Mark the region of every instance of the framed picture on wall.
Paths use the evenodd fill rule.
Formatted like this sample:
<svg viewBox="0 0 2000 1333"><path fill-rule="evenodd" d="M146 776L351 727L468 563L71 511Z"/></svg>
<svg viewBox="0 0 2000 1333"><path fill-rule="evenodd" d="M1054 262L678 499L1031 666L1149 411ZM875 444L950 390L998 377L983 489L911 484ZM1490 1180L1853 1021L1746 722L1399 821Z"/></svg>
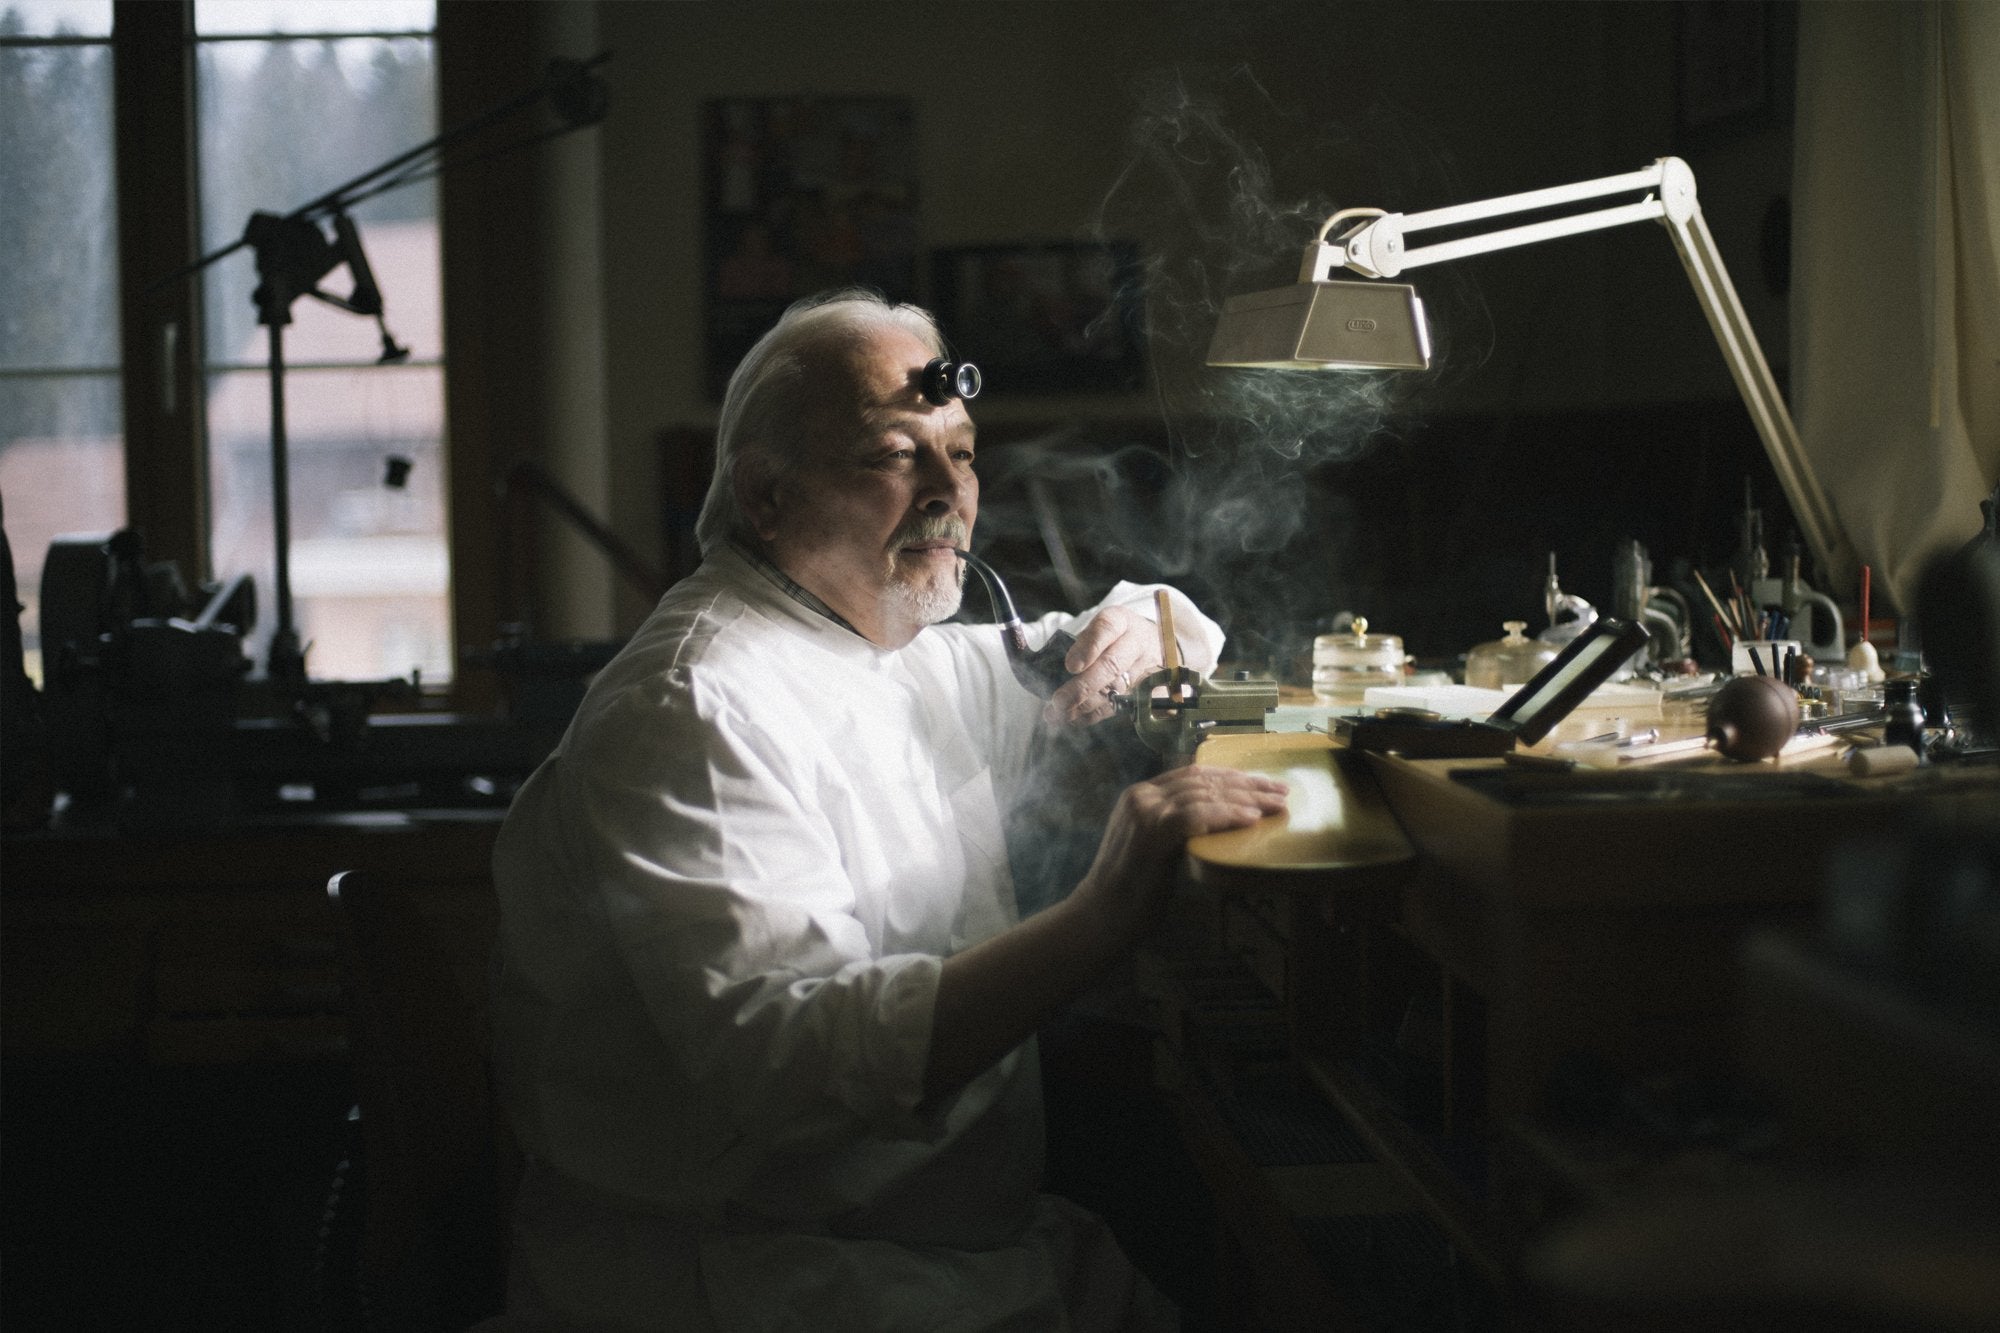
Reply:
<svg viewBox="0 0 2000 1333"><path fill-rule="evenodd" d="M1678 9L1676 127L1678 145L1685 150L1696 150L1727 141L1766 123L1772 114L1772 63L1773 17L1767 0L1683 0Z"/></svg>
<svg viewBox="0 0 2000 1333"><path fill-rule="evenodd" d="M979 364L990 393L1028 394L1135 391L1143 385L1137 247L1129 242L1096 244L1062 243L998 245L940 249L932 254L932 300L955 355Z"/></svg>
<svg viewBox="0 0 2000 1333"><path fill-rule="evenodd" d="M914 114L910 99L884 97L719 98L703 105L704 202L703 239L706 384L711 398L719 399L738 360L793 299L829 288L851 285L871 286L894 300L915 300L917 283L917 192Z"/></svg>

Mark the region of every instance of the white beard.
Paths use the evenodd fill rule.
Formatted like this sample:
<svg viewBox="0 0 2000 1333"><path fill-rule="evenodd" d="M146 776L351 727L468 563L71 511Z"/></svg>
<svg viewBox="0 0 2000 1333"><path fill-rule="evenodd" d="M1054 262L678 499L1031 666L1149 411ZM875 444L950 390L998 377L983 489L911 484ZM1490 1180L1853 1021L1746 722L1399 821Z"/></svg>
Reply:
<svg viewBox="0 0 2000 1333"><path fill-rule="evenodd" d="M884 593L892 615L921 626L939 623L956 614L962 602L965 565L955 561L955 577L941 579L932 577L917 581L893 576Z"/></svg>

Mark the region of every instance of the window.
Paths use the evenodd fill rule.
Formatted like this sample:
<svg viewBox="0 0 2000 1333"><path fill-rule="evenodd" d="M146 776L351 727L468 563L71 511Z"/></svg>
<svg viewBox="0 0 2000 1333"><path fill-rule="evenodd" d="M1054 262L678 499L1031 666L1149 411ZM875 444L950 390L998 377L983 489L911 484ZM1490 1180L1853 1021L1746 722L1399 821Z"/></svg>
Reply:
<svg viewBox="0 0 2000 1333"><path fill-rule="evenodd" d="M282 338L292 617L313 677L365 681L419 672L428 683L451 677L450 576L446 549L441 292L437 195L425 179L376 192L348 211L385 308L380 322L307 296L292 302ZM436 136L432 0L198 0L194 7L196 112L202 250L211 255L240 239L253 212L288 215ZM254 254L248 246L209 266L203 278L210 559L218 577L254 572L265 608L251 651L261 665L278 619L271 350L251 294L260 286ZM321 281L321 290L344 300L355 290L354 270L343 264ZM314 223L331 240L330 220Z"/></svg>
<svg viewBox="0 0 2000 1333"><path fill-rule="evenodd" d="M40 572L51 539L63 533L138 529L152 559L173 559L189 586L248 572L257 580L258 626L247 647L261 670L278 611L271 385L284 386L292 620L315 679L366 680L421 673L427 685L451 679L451 573L446 548L443 364L438 200L433 182L398 183L349 209L385 305L383 324L305 296L290 304L282 377L272 376L269 340L251 300L259 279L248 247L176 282L175 269L238 241L253 211L284 216L437 135L434 0L122 0L0 0L0 294L0 501L20 588L28 668L40 678ZM335 298L354 291L350 267L338 266L319 285ZM385 330L404 354L382 365Z"/></svg>
<svg viewBox="0 0 2000 1333"><path fill-rule="evenodd" d="M0 250L8 259L0 268L0 506L19 585L26 664L32 677L41 678L39 587L44 556L58 534L113 531L125 523L118 257L114 184L113 71L110 0L0 0Z"/></svg>

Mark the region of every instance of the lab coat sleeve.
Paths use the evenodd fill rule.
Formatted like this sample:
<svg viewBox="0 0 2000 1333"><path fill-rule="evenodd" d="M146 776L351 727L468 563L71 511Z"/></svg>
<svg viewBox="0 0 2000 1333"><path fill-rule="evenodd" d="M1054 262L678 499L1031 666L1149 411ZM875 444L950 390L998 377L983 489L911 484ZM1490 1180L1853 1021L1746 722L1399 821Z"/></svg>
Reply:
<svg viewBox="0 0 2000 1333"><path fill-rule="evenodd" d="M1039 618L1030 639L1041 645L1058 629L1077 635L1103 609L1112 605L1128 609L1157 624L1156 593L1163 589L1170 595L1176 638L1184 664L1202 675L1213 671L1220 660L1225 638L1222 628L1199 609L1184 593L1165 585L1142 585L1119 581L1096 606L1077 616L1054 614Z"/></svg>
<svg viewBox="0 0 2000 1333"><path fill-rule="evenodd" d="M940 962L929 955L873 956L837 846L814 805L817 778L810 766L747 721L729 696L674 670L658 698L630 691L596 720L567 764L566 818L618 960L698 1102L699 1137L710 1149L835 1144L863 1133L925 1137L934 1127L916 1117Z"/></svg>

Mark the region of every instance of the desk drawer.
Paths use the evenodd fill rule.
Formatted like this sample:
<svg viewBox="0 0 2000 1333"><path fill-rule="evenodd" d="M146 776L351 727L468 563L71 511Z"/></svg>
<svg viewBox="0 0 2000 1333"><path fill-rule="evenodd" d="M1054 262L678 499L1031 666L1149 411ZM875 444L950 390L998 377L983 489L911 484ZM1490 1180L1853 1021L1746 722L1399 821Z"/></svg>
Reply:
<svg viewBox="0 0 2000 1333"><path fill-rule="evenodd" d="M317 929L314 922L272 922L244 925L178 923L164 927L158 936L153 999L158 1014L278 1014L319 1011L336 1012L341 1004L336 940L329 929Z"/></svg>
<svg viewBox="0 0 2000 1333"><path fill-rule="evenodd" d="M148 939L144 928L127 924L19 924L10 919L0 934L0 1015L4 1015L4 1049L9 1056L129 1050L147 1002L145 979Z"/></svg>
<svg viewBox="0 0 2000 1333"><path fill-rule="evenodd" d="M147 1023L144 1036L144 1056L154 1065L199 1065L297 1061L345 1058L349 1050L345 1019L335 1014L282 1016L157 1016Z"/></svg>
<svg viewBox="0 0 2000 1333"><path fill-rule="evenodd" d="M1288 973L1289 945L1272 920L1253 903L1240 898L1233 898L1225 903L1222 916L1224 941L1228 949L1277 1001L1284 1002L1291 998Z"/></svg>

